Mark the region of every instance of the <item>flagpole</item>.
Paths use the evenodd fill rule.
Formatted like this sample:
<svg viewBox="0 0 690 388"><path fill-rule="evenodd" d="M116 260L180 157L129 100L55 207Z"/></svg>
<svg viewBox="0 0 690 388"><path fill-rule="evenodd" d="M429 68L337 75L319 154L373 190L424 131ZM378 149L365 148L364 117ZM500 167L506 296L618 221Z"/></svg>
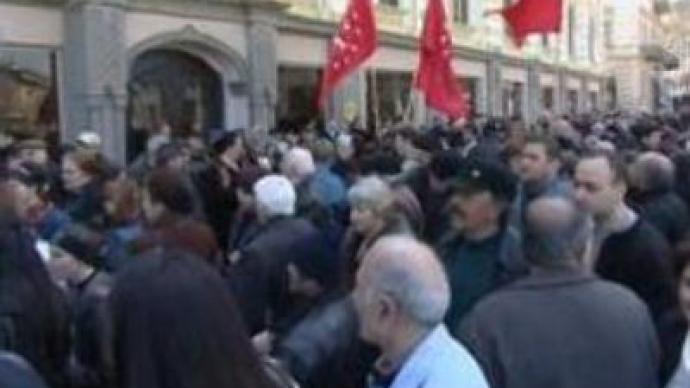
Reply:
<svg viewBox="0 0 690 388"><path fill-rule="evenodd" d="M372 85L372 96L374 107L374 130L378 137L380 125L380 118L379 101L378 88L376 68L374 65L371 69Z"/></svg>
<svg viewBox="0 0 690 388"><path fill-rule="evenodd" d="M411 117L410 117L413 112L413 108L415 84L416 79L417 75L417 70L415 70L411 81L407 104L403 117L406 123L407 124L411 123Z"/></svg>

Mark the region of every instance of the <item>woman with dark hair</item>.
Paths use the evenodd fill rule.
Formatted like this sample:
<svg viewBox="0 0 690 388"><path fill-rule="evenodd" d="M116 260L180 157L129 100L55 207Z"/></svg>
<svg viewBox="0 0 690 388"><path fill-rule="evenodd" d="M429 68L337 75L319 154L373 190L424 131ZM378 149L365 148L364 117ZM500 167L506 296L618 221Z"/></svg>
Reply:
<svg viewBox="0 0 690 388"><path fill-rule="evenodd" d="M164 250L136 262L118 274L111 297L113 320L115 359L117 386L127 388L267 388L273 386L264 373L258 358L251 346L234 300L218 274L195 258L183 252Z"/></svg>
<svg viewBox="0 0 690 388"><path fill-rule="evenodd" d="M206 217L215 235L218 245L223 252L227 252L230 225L238 206L238 200L236 194L238 175L242 166L242 161L246 153L241 130L230 132L225 132L212 143L212 163L209 167L198 174L196 181Z"/></svg>
<svg viewBox="0 0 690 388"><path fill-rule="evenodd" d="M659 335L662 351L661 374L662 384L668 382L667 388L680 388L689 386L690 382L690 335L688 331L688 322L690 322L690 242L686 241L679 244L676 250L675 259L678 303L677 307L663 316L659 325Z"/></svg>
<svg viewBox="0 0 690 388"><path fill-rule="evenodd" d="M102 179L108 172L107 164L101 155L94 152L82 150L73 150L63 155L61 166L61 174L63 187L66 192L66 197L59 205L70 217L73 221L90 227L101 226L104 213L102 203Z"/></svg>
<svg viewBox="0 0 690 388"><path fill-rule="evenodd" d="M36 239L21 220L25 205L18 192L19 184L11 180L1 180L0 185L0 349L16 353L30 362L53 388L65 387L65 373L69 344L69 338L65 300L52 282L41 258L35 248Z"/></svg>
<svg viewBox="0 0 690 388"><path fill-rule="evenodd" d="M258 223L256 211L256 207L253 189L254 184L267 173L265 171L257 167L244 167L237 175L237 187L235 192L238 202L237 210L231 224L228 240L228 257L232 258L235 252L242 249L254 236L258 229Z"/></svg>
<svg viewBox="0 0 690 388"><path fill-rule="evenodd" d="M186 251L203 259L216 268L220 268L220 256L217 243L212 230L205 224L194 219L194 196L191 190L182 177L173 170L163 168L154 170L147 179L142 195L143 212L147 222L147 226L141 238L134 245L134 253L143 253L162 247L170 247Z"/></svg>

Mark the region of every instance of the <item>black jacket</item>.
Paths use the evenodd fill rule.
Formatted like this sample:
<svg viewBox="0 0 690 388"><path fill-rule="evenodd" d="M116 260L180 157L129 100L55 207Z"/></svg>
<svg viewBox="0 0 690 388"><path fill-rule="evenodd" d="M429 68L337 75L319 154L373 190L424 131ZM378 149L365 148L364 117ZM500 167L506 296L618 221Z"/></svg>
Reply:
<svg viewBox="0 0 690 388"><path fill-rule="evenodd" d="M619 283L629 288L637 294L647 305L655 322L664 314L675 305L676 295L672 272L671 252L666 240L656 229L643 219L638 219L633 226L624 231L613 234L606 238L602 244L596 264L596 272L604 279Z"/></svg>
<svg viewBox="0 0 690 388"><path fill-rule="evenodd" d="M637 210L641 217L657 228L666 238L671 245L675 246L686 234L690 225L690 218L687 205L675 192L669 191L663 191L661 192L654 192L636 195L632 200L635 210Z"/></svg>
<svg viewBox="0 0 690 388"><path fill-rule="evenodd" d="M48 388L42 379L25 360L18 356L10 353L0 352L0 386L4 388Z"/></svg>
<svg viewBox="0 0 690 388"><path fill-rule="evenodd" d="M259 227L251 241L241 249L239 262L230 268L227 275L232 289L237 298L250 334L256 334L290 314L290 300L287 290L286 268L288 263L296 259L296 255L312 254L316 256L326 254L312 249L320 244L311 244L321 238L320 232L308 221L302 218L278 217ZM266 321L270 311L270 322Z"/></svg>
<svg viewBox="0 0 690 388"><path fill-rule="evenodd" d="M97 272L82 284L72 286L70 294L72 301L74 338L70 376L73 388L106 388L114 385L114 362L113 333L110 307L108 300L112 287L112 278L104 272Z"/></svg>
<svg viewBox="0 0 690 388"><path fill-rule="evenodd" d="M35 248L35 239L29 231L17 222L12 222L0 216L0 293L0 348L20 355L31 363L53 388L63 387L66 383L66 373L69 348L68 313L67 301L53 284L43 263Z"/></svg>
<svg viewBox="0 0 690 388"><path fill-rule="evenodd" d="M196 175L194 180L202 203L205 217L214 232L221 251L225 252L227 248L229 233L231 224L238 205L236 194L235 174L228 170L226 170L230 177L229 185L225 186L222 183L220 167L214 164L208 168L200 172Z"/></svg>
<svg viewBox="0 0 690 388"><path fill-rule="evenodd" d="M346 297L326 298L317 306L276 345L275 357L284 365L303 388L351 388L364 386L364 380L370 364L377 354L358 340L358 328L356 314L350 298Z"/></svg>

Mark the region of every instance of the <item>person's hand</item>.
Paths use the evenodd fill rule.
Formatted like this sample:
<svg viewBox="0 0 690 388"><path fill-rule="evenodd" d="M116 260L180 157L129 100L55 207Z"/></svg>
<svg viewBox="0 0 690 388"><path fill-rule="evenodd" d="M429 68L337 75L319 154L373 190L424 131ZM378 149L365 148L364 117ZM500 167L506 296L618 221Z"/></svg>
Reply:
<svg viewBox="0 0 690 388"><path fill-rule="evenodd" d="M275 336L269 331L264 331L252 337L252 343L257 352L261 355L269 355L273 348L273 343L275 340Z"/></svg>
<svg viewBox="0 0 690 388"><path fill-rule="evenodd" d="M50 260L47 261L46 266L51 277L55 283L61 286L65 286L69 284L79 284L92 275L95 269L77 259L72 255L65 251L56 247L51 247L51 255Z"/></svg>
<svg viewBox="0 0 690 388"><path fill-rule="evenodd" d="M236 250L228 254L228 260L231 265L235 265L239 263L241 259L241 252Z"/></svg>

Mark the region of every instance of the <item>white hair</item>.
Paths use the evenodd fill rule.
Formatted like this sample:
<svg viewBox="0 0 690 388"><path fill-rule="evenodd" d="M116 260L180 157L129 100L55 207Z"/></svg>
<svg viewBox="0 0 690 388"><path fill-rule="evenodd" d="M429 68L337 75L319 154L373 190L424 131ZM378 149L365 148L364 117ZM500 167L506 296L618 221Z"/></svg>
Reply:
<svg viewBox="0 0 690 388"><path fill-rule="evenodd" d="M394 192L388 184L380 178L376 176L368 176L359 180L352 186L348 192L348 199L351 205L359 207L362 206L380 212L385 210L391 206L395 200Z"/></svg>
<svg viewBox="0 0 690 388"><path fill-rule="evenodd" d="M379 241L387 244L385 253L400 260L386 260L384 264L379 267L374 276L373 287L378 290L388 295L398 303L409 318L422 326L433 327L442 322L450 305L450 290L447 278L438 258L429 247L408 237L400 236L385 237ZM422 259L425 269L420 271L418 265L411 266L409 260L404 257L417 256L416 261Z"/></svg>
<svg viewBox="0 0 690 388"><path fill-rule="evenodd" d="M283 173L293 182L298 182L311 175L317 170L311 152L304 148L298 147L294 147L287 152L283 164Z"/></svg>
<svg viewBox="0 0 690 388"><path fill-rule="evenodd" d="M285 177L281 175L269 175L256 182L253 189L256 198L257 208L260 214L266 217L281 216L292 216L295 212L296 194L293 184Z"/></svg>
<svg viewBox="0 0 690 388"><path fill-rule="evenodd" d="M349 159L353 156L355 151L352 136L348 134L343 132L338 135L335 140L336 150L337 155L341 158L345 159Z"/></svg>

